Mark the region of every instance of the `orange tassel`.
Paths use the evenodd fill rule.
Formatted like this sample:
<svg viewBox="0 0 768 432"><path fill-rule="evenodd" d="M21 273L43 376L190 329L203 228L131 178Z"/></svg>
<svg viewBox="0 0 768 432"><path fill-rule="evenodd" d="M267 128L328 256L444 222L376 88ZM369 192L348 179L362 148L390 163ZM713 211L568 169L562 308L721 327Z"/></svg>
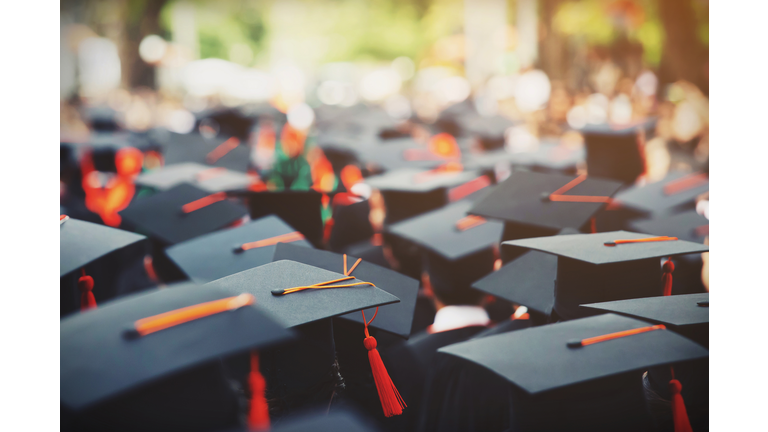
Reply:
<svg viewBox="0 0 768 432"><path fill-rule="evenodd" d="M259 369L259 357L257 351L251 351L251 370L249 374L249 384L251 393L251 397L248 418L248 426L251 431L261 431L268 430L270 426L269 410L265 395L266 387L266 382Z"/></svg>
<svg viewBox="0 0 768 432"><path fill-rule="evenodd" d="M94 286L94 282L92 277L85 274L85 270L83 268L82 275L78 281L78 287L81 292L81 304L80 308L81 312L92 308L96 308L97 306L92 290Z"/></svg>
<svg viewBox="0 0 768 432"><path fill-rule="evenodd" d="M407 406L392 381L385 367L377 349L377 343L376 339L370 336L368 330L368 326L375 318L378 311L378 306L374 317L369 321L365 321L365 316L363 310L363 318L365 322L365 334L364 345L368 352L368 356L377 390L382 406L383 412L386 417L391 417L395 415L402 415L403 409Z"/></svg>
<svg viewBox="0 0 768 432"><path fill-rule="evenodd" d="M675 432L692 432L692 430L687 413L682 395L681 394L682 385L678 380L674 379L674 369L672 372L673 379L669 382L669 388L672 395L671 405Z"/></svg>
<svg viewBox="0 0 768 432"><path fill-rule="evenodd" d="M662 281L663 285L663 296L668 296L672 295L672 285L673 279L672 274L675 268L674 263L669 259L663 263L663 269Z"/></svg>

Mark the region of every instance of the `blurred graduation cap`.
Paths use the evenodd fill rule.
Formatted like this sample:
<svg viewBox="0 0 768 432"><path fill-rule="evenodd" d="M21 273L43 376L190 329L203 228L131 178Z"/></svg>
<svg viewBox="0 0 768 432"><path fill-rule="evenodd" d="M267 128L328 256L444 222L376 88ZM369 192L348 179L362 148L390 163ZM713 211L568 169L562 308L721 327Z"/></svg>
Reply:
<svg viewBox="0 0 768 432"><path fill-rule="evenodd" d="M588 125L580 131L584 136L587 152L587 164L589 175L593 177L618 180L626 184L633 183L639 176L645 172L645 158L638 134L649 134L655 129L656 119L652 118L629 125L610 125L606 124L594 125Z"/></svg>
<svg viewBox="0 0 768 432"><path fill-rule="evenodd" d="M304 248L312 248L311 244L305 240L303 236L276 216L265 216L265 217L231 228L204 235L175 245L166 250L166 254L191 279L200 282L208 282L271 262L276 245L281 242L299 245Z"/></svg>
<svg viewBox="0 0 768 432"><path fill-rule="evenodd" d="M328 195L313 190L303 191L291 190L255 192L246 190L234 192L231 194L245 198L251 219L256 219L269 215L275 215L305 236L308 241L317 247L321 247L323 238L323 223L321 209L323 205L323 196Z"/></svg>
<svg viewBox="0 0 768 432"><path fill-rule="evenodd" d="M441 348L439 352L462 359L487 370L511 383L509 405L512 430L648 430L651 426L646 407L641 378L643 372L654 366L679 364L707 358L709 352L699 345L662 327L650 327L646 322L612 314L598 316L521 330L472 340Z"/></svg>
<svg viewBox="0 0 768 432"><path fill-rule="evenodd" d="M370 207L368 200L365 200L351 204L338 206L333 210L333 218L334 222L329 240L329 248L334 251L339 251L348 246L371 238L374 234L374 230L369 219Z"/></svg>
<svg viewBox="0 0 768 432"><path fill-rule="evenodd" d="M673 171L660 181L640 186L632 186L618 193L615 198L618 204L624 207L648 214L678 211L687 207L693 208L697 196L709 190L708 173L686 173L678 171Z"/></svg>
<svg viewBox="0 0 768 432"><path fill-rule="evenodd" d="M216 359L252 349L260 349L288 340L291 334L256 305L258 301L251 295L233 296L213 287L182 284L159 290L152 290L107 303L94 310L63 319L60 326L61 364L60 398L62 410L62 429L67 430L212 430L237 426L239 413L237 396L224 380Z"/></svg>
<svg viewBox="0 0 768 432"><path fill-rule="evenodd" d="M700 293L696 294L680 295L644 298L607 302L587 304L580 306L584 308L620 314L647 321L656 324L664 324L671 330L697 342L708 348L709 344L709 293Z"/></svg>
<svg viewBox="0 0 768 432"><path fill-rule="evenodd" d="M515 125L515 122L508 118L500 115L486 116L477 115L473 116L468 116L458 117L458 122L464 136L469 136L476 137L479 141L482 148L487 150L500 148L504 147L506 130Z"/></svg>
<svg viewBox="0 0 768 432"><path fill-rule="evenodd" d="M240 172L229 170L223 167L211 167L192 162L169 165L155 170L140 174L135 180L135 184L161 191L169 189L181 183L188 183L193 184L202 189L212 193L246 188L253 181L248 175Z"/></svg>
<svg viewBox="0 0 768 432"><path fill-rule="evenodd" d="M584 147L573 148L556 142L542 142L533 152L513 153L512 165L515 167L524 167L536 172L551 173L560 173L568 175L575 175L579 164L585 160L586 155L586 151Z"/></svg>
<svg viewBox="0 0 768 432"><path fill-rule="evenodd" d="M365 179L366 184L381 191L384 198L387 211L386 222L390 224L442 206L450 202L459 200L476 191L490 185L490 180L476 171L463 171L449 167L430 170L404 169Z"/></svg>
<svg viewBox="0 0 768 432"><path fill-rule="evenodd" d="M136 228L140 232L145 232L153 238L170 245L182 242L223 228L237 221L247 214L246 208L228 199L226 194L219 192L212 194L189 183L182 183L172 188L148 197L136 200L120 213L125 222Z"/></svg>
<svg viewBox="0 0 768 432"><path fill-rule="evenodd" d="M572 228L587 231L592 217L607 204L621 186L618 182L581 176L570 176L532 172L515 172L481 199L469 210L470 214L505 221L505 226L502 238L506 240L553 235L563 228Z"/></svg>
<svg viewBox="0 0 768 432"><path fill-rule="evenodd" d="M648 219L635 220L630 222L629 226L633 231L645 233L651 233L677 237L684 240L702 244L709 233L709 220L705 217L699 214L694 210L690 210L671 215L665 215Z"/></svg>
<svg viewBox="0 0 768 432"><path fill-rule="evenodd" d="M447 159L428 154L428 147L417 142L412 137L390 139L383 141L377 137L361 142L357 141L354 150L359 161L374 172L388 171L404 169L431 169L445 163Z"/></svg>
<svg viewBox="0 0 768 432"><path fill-rule="evenodd" d="M86 107L82 109L82 112L84 119L91 129L92 131L101 132L112 132L119 131L121 128L118 123L117 118L117 112L105 105L100 105L98 106Z"/></svg>
<svg viewBox="0 0 768 432"><path fill-rule="evenodd" d="M60 277L77 270L104 256L146 239L145 236L114 228L69 218L63 215L60 226Z"/></svg>
<svg viewBox="0 0 768 432"><path fill-rule="evenodd" d="M671 287L673 267L672 263L661 265L659 258L708 251L708 246L677 239L673 237L658 237L623 231L594 234L578 234L522 239L502 243L502 247L509 245L537 250L558 256L554 310L559 318L566 320L588 315L587 311L577 306L581 304L665 295ZM662 269L664 274L665 285L662 290Z"/></svg>
<svg viewBox="0 0 768 432"><path fill-rule="evenodd" d="M197 133L187 134L181 134L171 133L167 141L163 145L163 156L166 166L186 162L192 162L213 167L221 167L240 172L247 172L250 161L250 151L246 145L242 144L242 140L236 137L207 139Z"/></svg>
<svg viewBox="0 0 768 432"><path fill-rule="evenodd" d="M554 306L555 295L554 290L557 273L557 256L537 251L527 251L498 270L473 283L472 287L478 290L527 307L528 311L539 314L544 317L549 317ZM577 234L576 229L567 228L561 231L558 235Z"/></svg>
<svg viewBox="0 0 768 432"><path fill-rule="evenodd" d="M328 386L330 376L338 373L338 365L333 373L336 356L332 318L352 312L399 302L398 298L366 281L298 262L287 260L280 260L216 280L206 285L219 287L234 294L249 293L259 298L259 305L265 309L286 328L294 328L302 338L301 344L276 353L266 361L268 388L272 387L275 391L270 398L284 401L285 409L280 415L287 415L293 410L311 405L324 404L326 408L336 389ZM375 343L371 346L366 338L364 344L370 351L375 350ZM325 388L327 395L317 388ZM343 271L343 261L339 269Z"/></svg>
<svg viewBox="0 0 768 432"><path fill-rule="evenodd" d="M409 338L413 316L419 285L419 281L362 260L350 274L358 277L362 280L374 283L379 288L397 297L401 302L380 307L379 314L371 326L397 335L403 338ZM336 253L281 243L275 246L273 261L290 260L306 264L330 271L338 272L343 270L344 256ZM355 312L340 316L341 318L362 323L362 314ZM352 268L358 258L351 256L346 256L348 267ZM367 309L366 316L372 317L375 309Z"/></svg>
<svg viewBox="0 0 768 432"><path fill-rule="evenodd" d="M233 108L216 108L207 110L197 114L197 119L196 126L198 129L207 128L211 129L219 135L227 138L234 137L242 141L247 140L250 132L257 121L256 115L248 115L238 107Z"/></svg>
<svg viewBox="0 0 768 432"><path fill-rule="evenodd" d="M340 431L351 432L373 432L381 430L368 420L353 412L348 410L338 411L310 413L298 415L275 426L272 430L275 432L336 432Z"/></svg>
<svg viewBox="0 0 768 432"><path fill-rule="evenodd" d="M79 309L82 310L94 307L99 303L117 296L121 291L110 276L128 268L143 254L145 247L145 236L80 220L72 219L65 215L60 215L60 315L64 316Z"/></svg>

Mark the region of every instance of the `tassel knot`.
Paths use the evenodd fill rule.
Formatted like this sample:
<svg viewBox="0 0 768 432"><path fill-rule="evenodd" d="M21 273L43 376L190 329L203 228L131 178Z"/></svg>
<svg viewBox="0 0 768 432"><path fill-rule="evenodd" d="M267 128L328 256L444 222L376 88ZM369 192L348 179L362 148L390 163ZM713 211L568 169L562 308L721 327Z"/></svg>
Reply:
<svg viewBox="0 0 768 432"><path fill-rule="evenodd" d="M692 430L682 395L681 394L682 386L680 382L674 378L674 369L672 369L672 378L669 382L669 389L672 396L671 401L671 405L674 427L674 432L692 432Z"/></svg>
<svg viewBox="0 0 768 432"><path fill-rule="evenodd" d="M681 393L682 387L681 383L678 380L674 379L669 382L669 389L673 396Z"/></svg>
<svg viewBox="0 0 768 432"><path fill-rule="evenodd" d="M662 267L664 272L669 273L670 273L674 272L675 268L675 267L674 263L670 260L668 260L664 262L663 267Z"/></svg>
<svg viewBox="0 0 768 432"><path fill-rule="evenodd" d="M668 258L663 264L662 268L663 272L662 276L663 292L663 296L668 296L672 295L672 288L673 278L672 274L675 268L674 263Z"/></svg>
<svg viewBox="0 0 768 432"><path fill-rule="evenodd" d="M377 342L375 338L370 336L369 336L364 339L364 344L365 348L369 351L373 350L377 348Z"/></svg>
<svg viewBox="0 0 768 432"><path fill-rule="evenodd" d="M85 275L84 269L81 276L78 281L78 287L81 293L81 303L80 310L83 311L93 308L96 308L97 306L94 295L92 291L94 287L94 282L92 276Z"/></svg>

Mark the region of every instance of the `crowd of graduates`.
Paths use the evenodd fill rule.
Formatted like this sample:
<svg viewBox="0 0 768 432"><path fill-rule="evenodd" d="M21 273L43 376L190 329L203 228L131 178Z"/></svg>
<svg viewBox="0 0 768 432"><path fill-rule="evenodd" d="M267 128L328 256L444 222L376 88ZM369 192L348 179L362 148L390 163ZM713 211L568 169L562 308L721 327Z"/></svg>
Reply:
<svg viewBox="0 0 768 432"><path fill-rule="evenodd" d="M298 127L279 109L267 103L213 108L197 113L192 133L176 133L148 121L141 127L108 106L73 100L63 103L60 178L61 430L311 430L472 431L584 430L707 431L709 422L708 313L708 109L705 95L689 82L675 82L658 102L656 83L647 75L631 80L605 72L611 79L610 97L569 93L555 82L547 108L530 113L501 105L495 114L484 113L471 98L441 110L433 121L395 118L377 105L317 106L312 127ZM134 105L153 99L146 95L132 98Z"/></svg>

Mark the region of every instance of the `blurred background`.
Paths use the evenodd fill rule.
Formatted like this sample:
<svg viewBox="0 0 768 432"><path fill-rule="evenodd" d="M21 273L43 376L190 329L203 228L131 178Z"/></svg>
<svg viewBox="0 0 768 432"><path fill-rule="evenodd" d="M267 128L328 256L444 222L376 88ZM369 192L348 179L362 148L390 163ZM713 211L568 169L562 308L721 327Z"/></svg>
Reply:
<svg viewBox="0 0 768 432"><path fill-rule="evenodd" d="M137 133L162 128L176 133L205 132L200 113L242 106L268 106L287 115L288 123L298 130L311 131L321 110L365 105L380 108L392 119L431 127L447 107L467 103L481 117L506 118L516 125L506 130L504 147L509 151L528 151L545 137L555 137L577 147L583 140L577 131L591 124L627 124L650 117L658 118L655 134L646 144L649 178L661 178L669 169L696 170L708 162L708 40L709 6L707 0L299 0L271 1L225 0L213 1L171 0L61 0L61 141L86 143L93 128L86 113L89 107L109 107L121 129Z"/></svg>

